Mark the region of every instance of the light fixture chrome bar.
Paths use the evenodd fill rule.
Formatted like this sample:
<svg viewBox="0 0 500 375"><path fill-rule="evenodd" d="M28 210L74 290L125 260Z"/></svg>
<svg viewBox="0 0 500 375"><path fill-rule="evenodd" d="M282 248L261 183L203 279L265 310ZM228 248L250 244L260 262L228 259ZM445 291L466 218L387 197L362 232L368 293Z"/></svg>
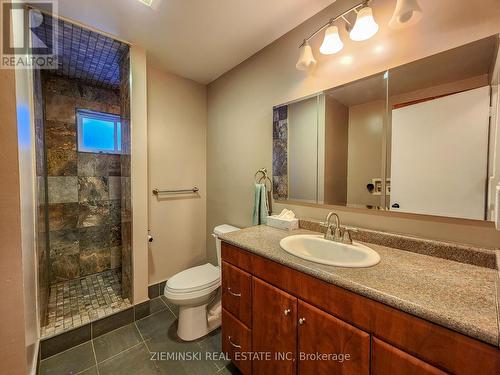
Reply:
<svg viewBox="0 0 500 375"><path fill-rule="evenodd" d="M196 187L194 187L190 189L186 189L168 190L160 190L156 188L151 192L155 195L172 194L192 193L197 193L199 190L199 188L195 186Z"/></svg>
<svg viewBox="0 0 500 375"><path fill-rule="evenodd" d="M350 8L341 14L335 17L330 19L327 23L323 25L308 37L304 39L302 43L299 46L299 48L303 46L303 45L314 37L319 33L325 29L336 21L342 18L349 24L350 24L345 18L345 16L353 11L355 11L359 8L363 7L367 5L369 1L364 0L362 1L356 5Z"/></svg>

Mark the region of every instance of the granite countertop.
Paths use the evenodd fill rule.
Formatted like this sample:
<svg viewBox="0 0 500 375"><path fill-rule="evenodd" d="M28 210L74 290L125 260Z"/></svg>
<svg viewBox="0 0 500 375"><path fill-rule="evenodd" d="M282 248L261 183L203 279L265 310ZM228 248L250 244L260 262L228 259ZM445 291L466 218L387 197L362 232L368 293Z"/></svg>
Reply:
<svg viewBox="0 0 500 375"><path fill-rule="evenodd" d="M319 234L302 228L291 232L264 226L256 226L225 234L220 238L224 241L317 278L380 302L474 338L496 346L499 346L499 328L497 318L496 284L497 270L411 252L369 243L364 243L380 254L381 260L379 264L368 268L348 268L323 265L298 258L281 249L279 243L282 238L298 234Z"/></svg>

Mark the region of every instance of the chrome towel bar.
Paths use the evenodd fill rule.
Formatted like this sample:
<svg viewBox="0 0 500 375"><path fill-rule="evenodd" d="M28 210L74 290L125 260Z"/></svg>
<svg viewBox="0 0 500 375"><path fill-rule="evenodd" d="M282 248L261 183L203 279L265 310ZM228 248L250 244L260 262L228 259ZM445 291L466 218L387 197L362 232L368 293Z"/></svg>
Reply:
<svg viewBox="0 0 500 375"><path fill-rule="evenodd" d="M153 189L152 193L155 195L168 194L173 194L192 193L197 193L199 190L199 188L196 186L190 189L167 190L162 190L156 189L158 188Z"/></svg>

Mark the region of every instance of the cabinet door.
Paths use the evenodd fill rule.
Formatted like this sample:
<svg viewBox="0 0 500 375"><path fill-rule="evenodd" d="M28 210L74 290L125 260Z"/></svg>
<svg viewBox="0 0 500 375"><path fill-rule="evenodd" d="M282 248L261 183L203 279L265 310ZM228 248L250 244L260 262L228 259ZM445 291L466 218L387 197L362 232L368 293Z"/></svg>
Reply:
<svg viewBox="0 0 500 375"><path fill-rule="evenodd" d="M373 338L372 351L372 374L377 375L394 374L417 375L445 375L445 373L431 365L400 350L378 339Z"/></svg>
<svg viewBox="0 0 500 375"><path fill-rule="evenodd" d="M354 374L358 375L369 374L370 362L370 338L369 334L354 327L311 305L299 300L298 305L298 317L299 321L298 332L298 366L300 375L311 374Z"/></svg>
<svg viewBox="0 0 500 375"><path fill-rule="evenodd" d="M253 373L261 375L274 374L286 375L296 373L297 318L297 299L275 287L258 279L253 276L252 309L252 342L254 355L253 360Z"/></svg>

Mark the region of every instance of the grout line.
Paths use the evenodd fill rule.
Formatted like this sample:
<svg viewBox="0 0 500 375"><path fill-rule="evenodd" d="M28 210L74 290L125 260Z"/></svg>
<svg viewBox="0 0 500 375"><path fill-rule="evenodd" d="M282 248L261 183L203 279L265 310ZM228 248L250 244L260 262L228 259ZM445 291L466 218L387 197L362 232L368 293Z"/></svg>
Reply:
<svg viewBox="0 0 500 375"><path fill-rule="evenodd" d="M167 309L162 310L154 312L155 313L150 313L150 315L144 317L135 321L135 322L143 320L148 318L154 315L158 314L167 310L171 311L170 310L170 308L169 310L167 305ZM174 317L178 318L175 316L176 315L172 313L174 316Z"/></svg>
<svg viewBox="0 0 500 375"><path fill-rule="evenodd" d="M157 297L162 303L164 305L167 307L168 307L167 303L163 300L163 297L162 299L160 295L159 297Z"/></svg>
<svg viewBox="0 0 500 375"><path fill-rule="evenodd" d="M215 366L218 370L218 372L222 371L226 366L227 365L224 365L221 367L218 366L217 361L214 361L213 359L212 363L213 361Z"/></svg>
<svg viewBox="0 0 500 375"><path fill-rule="evenodd" d="M77 375L81 374L90 369L93 367L96 367L97 369L97 364L96 364L92 366L76 373L74 374Z"/></svg>
<svg viewBox="0 0 500 375"><path fill-rule="evenodd" d="M124 350L119 352L108 358L98 363L99 364L105 363L106 362L116 357L121 354L130 350L144 343L145 342L140 342Z"/></svg>
<svg viewBox="0 0 500 375"><path fill-rule="evenodd" d="M174 317L178 319L178 317L176 313L170 308L171 307L167 305L168 310L172 313Z"/></svg>
<svg viewBox="0 0 500 375"><path fill-rule="evenodd" d="M114 329L110 331L93 338L92 337L92 341L99 338L107 335L116 331L125 327L135 322L131 322L131 323L126 324Z"/></svg>
<svg viewBox="0 0 500 375"><path fill-rule="evenodd" d="M143 335L136 323L138 321L134 321L134 326L135 324L137 331L138 329L139 334L141 337L142 341L144 344L148 352L149 353L151 354L152 352L147 344L146 340L145 340ZM160 369L158 363L157 365L157 361L153 361L153 365L155 368L159 370ZM150 314L149 316L151 316ZM151 361L151 358L150 359Z"/></svg>
<svg viewBox="0 0 500 375"><path fill-rule="evenodd" d="M169 310L176 318L176 316L169 307L167 303L163 300L164 299L160 297L162 296L158 297L158 298L161 302L165 308L166 309L160 311Z"/></svg>
<svg viewBox="0 0 500 375"><path fill-rule="evenodd" d="M139 326L138 328L136 322L134 322L134 325L137 330L138 331L140 336L142 340L142 342L145 342L144 336L142 334L139 328Z"/></svg>
<svg viewBox="0 0 500 375"><path fill-rule="evenodd" d="M92 344L92 348L94 356L96 369L97 370L97 374L99 375L99 370L98 365L97 358L94 345L94 341L92 340L91 339Z"/></svg>
<svg viewBox="0 0 500 375"><path fill-rule="evenodd" d="M178 318L177 314L170 308L169 304L166 303L161 297L160 295L160 298L162 301L166 306L169 311L173 314L175 318Z"/></svg>
<svg viewBox="0 0 500 375"><path fill-rule="evenodd" d="M139 333L140 337L141 337L142 341L146 347L149 353L150 352L151 354L151 349L150 351L148 344L147 346L146 340L145 340L143 335L142 334L142 333L137 325L135 321L134 324L136 328Z"/></svg>

